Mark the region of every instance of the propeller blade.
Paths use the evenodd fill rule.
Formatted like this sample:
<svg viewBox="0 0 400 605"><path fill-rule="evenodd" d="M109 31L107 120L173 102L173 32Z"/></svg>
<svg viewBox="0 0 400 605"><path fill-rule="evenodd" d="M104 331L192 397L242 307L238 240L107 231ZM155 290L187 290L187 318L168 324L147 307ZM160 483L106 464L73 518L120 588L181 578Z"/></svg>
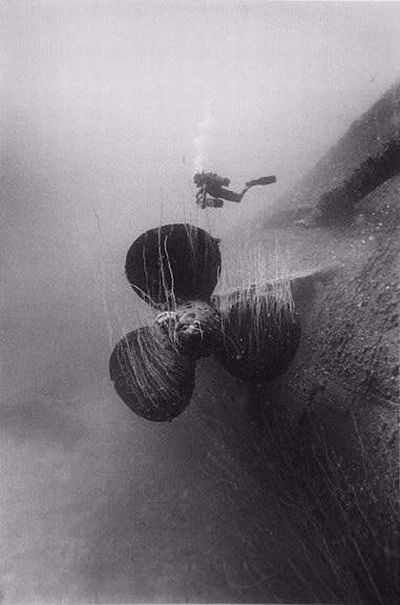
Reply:
<svg viewBox="0 0 400 605"><path fill-rule="evenodd" d="M141 328L128 334L115 346L110 359L110 377L118 394L127 406L138 415L148 420L161 422L171 420L183 412L190 402L194 386L195 368L195 359L189 356L180 355L156 325Z"/></svg>
<svg viewBox="0 0 400 605"><path fill-rule="evenodd" d="M222 317L222 344L214 350L215 355L232 375L250 382L267 382L273 380L285 371L295 356L300 340L301 331L299 317L295 311L290 289L290 282L283 280L274 284L268 284L262 287L253 286L246 290L233 292L224 296L214 296L212 300Z"/></svg>
<svg viewBox="0 0 400 605"><path fill-rule="evenodd" d="M221 265L221 256L219 248L219 240L215 239L206 231L188 224L170 224L149 230L135 240L128 251L125 268L128 281L137 294L148 303L154 307L167 310L184 301L193 300L209 301L217 282Z"/></svg>

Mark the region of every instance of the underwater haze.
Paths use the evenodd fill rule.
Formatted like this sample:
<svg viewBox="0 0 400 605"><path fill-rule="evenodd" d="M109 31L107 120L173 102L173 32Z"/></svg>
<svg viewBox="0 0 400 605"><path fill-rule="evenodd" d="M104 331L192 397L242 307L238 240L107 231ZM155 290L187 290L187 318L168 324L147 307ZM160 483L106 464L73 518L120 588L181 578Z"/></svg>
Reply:
<svg viewBox="0 0 400 605"><path fill-rule="evenodd" d="M274 583L273 550L261 552L255 536L277 531L259 512L265 503L254 482L227 452L194 402L174 423L152 424L135 416L118 398L108 377L108 362L113 346L123 335L151 319L148 309L131 291L124 275L125 256L133 240L146 230L173 221L194 223L220 238L229 268L248 263L248 276L256 274L249 238L246 252L223 243L276 203L399 77L400 35L400 4L394 3L206 1L139 2L122 0L2 0L1 154L2 374L0 420L1 508L1 551L0 590L5 603L232 602L277 602L281 594ZM202 210L195 205L194 172L212 170L232 179L232 187L238 191L247 180L275 173L278 184L249 191L242 204ZM228 381L223 390L243 404L245 387Z"/></svg>

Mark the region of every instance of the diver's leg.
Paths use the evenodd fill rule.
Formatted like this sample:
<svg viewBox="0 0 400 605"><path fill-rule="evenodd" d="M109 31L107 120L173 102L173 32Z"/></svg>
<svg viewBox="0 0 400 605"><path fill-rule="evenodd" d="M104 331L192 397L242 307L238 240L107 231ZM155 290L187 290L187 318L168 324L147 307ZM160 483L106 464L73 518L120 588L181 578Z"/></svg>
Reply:
<svg viewBox="0 0 400 605"><path fill-rule="evenodd" d="M238 203L241 201L243 196L245 192L245 190L240 193L236 193L230 190L223 188L222 188L219 193L219 197L225 200Z"/></svg>
<svg viewBox="0 0 400 605"><path fill-rule="evenodd" d="M250 186L247 186L246 184L246 186L242 191L240 194L240 200L242 200L244 196L250 188Z"/></svg>

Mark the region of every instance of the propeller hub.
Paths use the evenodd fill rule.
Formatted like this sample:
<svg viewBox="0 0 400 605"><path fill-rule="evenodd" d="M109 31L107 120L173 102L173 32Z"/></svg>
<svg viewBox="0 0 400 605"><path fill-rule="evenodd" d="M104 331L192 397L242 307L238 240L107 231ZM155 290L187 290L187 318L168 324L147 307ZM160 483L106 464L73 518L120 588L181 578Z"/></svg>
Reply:
<svg viewBox="0 0 400 605"><path fill-rule="evenodd" d="M170 341L173 347L177 349L182 355L188 355L197 359L201 357L208 356L215 347L221 336L221 320L218 311L203 301L188 301L182 305L178 306L175 311L166 311L159 314L156 319L156 323L164 334Z"/></svg>

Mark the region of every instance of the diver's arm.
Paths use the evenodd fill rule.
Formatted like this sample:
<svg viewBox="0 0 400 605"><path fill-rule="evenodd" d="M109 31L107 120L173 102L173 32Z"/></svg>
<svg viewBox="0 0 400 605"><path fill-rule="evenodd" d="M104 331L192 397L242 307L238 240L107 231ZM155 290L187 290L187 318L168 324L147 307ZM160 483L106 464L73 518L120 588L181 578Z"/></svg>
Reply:
<svg viewBox="0 0 400 605"><path fill-rule="evenodd" d="M207 206L206 201L207 191L205 187L204 186L199 189L199 190L196 195L196 203L203 209Z"/></svg>

